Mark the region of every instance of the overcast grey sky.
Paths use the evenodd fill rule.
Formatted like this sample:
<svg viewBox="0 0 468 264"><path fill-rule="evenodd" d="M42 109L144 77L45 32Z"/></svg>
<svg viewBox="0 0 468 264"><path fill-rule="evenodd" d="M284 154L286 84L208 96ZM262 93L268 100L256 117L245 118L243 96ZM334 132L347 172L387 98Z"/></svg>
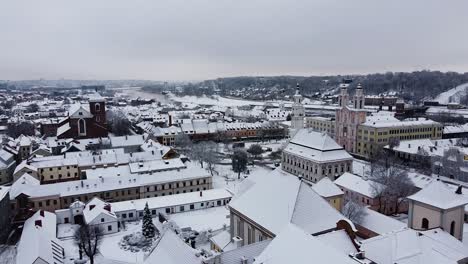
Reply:
<svg viewBox="0 0 468 264"><path fill-rule="evenodd" d="M0 0L0 79L35 79L40 78L111 79L196 80L227 76L250 75L313 75L422 70L421 69L468 71L468 0L391 0L386 1L370 0L291 0L287 1L265 0L89 0L72 1L56 0Z"/></svg>

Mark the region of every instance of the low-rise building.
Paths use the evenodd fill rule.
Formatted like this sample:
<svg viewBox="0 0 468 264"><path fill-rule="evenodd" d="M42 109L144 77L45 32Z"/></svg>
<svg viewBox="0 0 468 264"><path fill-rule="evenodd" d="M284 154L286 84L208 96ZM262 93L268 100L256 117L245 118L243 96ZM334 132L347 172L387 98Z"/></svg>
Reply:
<svg viewBox="0 0 468 264"><path fill-rule="evenodd" d="M364 206L368 206L375 210L379 209L379 201L377 196L373 189L372 184L379 184L368 180L366 176L362 177L351 173L346 173L333 182L344 192L344 197L345 203L352 200Z"/></svg>
<svg viewBox="0 0 468 264"><path fill-rule="evenodd" d="M10 220L11 222L10 216L11 216L10 212L11 208L10 204L9 191L10 188L5 186L0 186L0 243L4 242L8 236L10 232Z"/></svg>
<svg viewBox="0 0 468 264"><path fill-rule="evenodd" d="M368 118L365 123L360 125L357 132L357 154L364 157L369 158L378 153L384 146L393 144L399 141L419 139L441 139L443 127L440 123L430 120L422 118L413 119L409 119L401 121L393 117L390 117L386 120L377 120L373 118Z"/></svg>
<svg viewBox="0 0 468 264"><path fill-rule="evenodd" d="M16 162L13 154L10 153L2 149L0 149L0 184L10 183L13 179L13 173L15 168Z"/></svg>
<svg viewBox="0 0 468 264"><path fill-rule="evenodd" d="M315 184L312 185L312 189L316 192L322 197L329 202L331 206L332 206L336 209L341 212L344 204L344 192L326 176L319 181Z"/></svg>
<svg viewBox="0 0 468 264"><path fill-rule="evenodd" d="M334 180L344 173L352 170L352 162L353 158L327 134L313 131L306 129L300 129L291 140L288 145L284 148L282 156L282 169L290 173L303 178L314 183L321 180L324 176Z"/></svg>
<svg viewBox="0 0 468 264"><path fill-rule="evenodd" d="M325 200L312 189L309 185L288 173L278 169L268 174L268 181L254 183L246 190L238 196L229 204L230 212L230 230L231 238L239 240L241 245L248 245L260 241L273 238L278 234L290 223L297 225L307 233L312 235L324 233L335 230L339 221L347 218L342 215Z"/></svg>
<svg viewBox="0 0 468 264"><path fill-rule="evenodd" d="M86 202L90 200L94 197L98 197L107 202L111 202L132 200L144 198L164 196L181 193L205 191L212 188L212 176L204 170L196 166L188 166L184 169L144 173L145 174L128 174L104 176L100 177L76 181L72 181L41 185L37 179L27 174L23 175L11 186L10 197L15 218L19 221L30 212L43 209L53 212L55 210L67 208L76 200Z"/></svg>
<svg viewBox="0 0 468 264"><path fill-rule="evenodd" d="M159 146L154 145L153 148L148 147L147 151L131 153L126 153L123 148L102 150L71 152L67 152L62 155L49 156L45 157L34 157L20 163L15 169L13 176L15 181L26 172L40 180L43 184L84 179L86 179L85 171L90 169L114 167L127 165L131 167L138 167L143 164L147 164L151 162L156 162L166 166L159 170L176 169L184 167L184 165L180 163L180 159L165 159L170 153L166 146ZM152 171L158 171L157 168Z"/></svg>
<svg viewBox="0 0 468 264"><path fill-rule="evenodd" d="M422 263L429 264L452 263L467 263L468 259L468 247L461 242L455 239L442 229L438 228L425 231L417 231L407 228L387 233L361 241L361 248L365 253L366 257L372 260L372 263L386 264L403 263Z"/></svg>
<svg viewBox="0 0 468 264"><path fill-rule="evenodd" d="M409 202L408 227L417 230L425 230L437 228L441 228L459 240L463 239L464 216L465 212L464 208L468 203L468 198L462 194L462 187L460 186L455 192L444 183L437 179L435 179L425 187L416 193L408 197Z"/></svg>
<svg viewBox="0 0 468 264"><path fill-rule="evenodd" d="M65 252L61 241L56 236L56 218L55 214L41 210L30 217L23 225L23 230L20 241L18 245L16 259L16 264L50 264L65 263Z"/></svg>
<svg viewBox="0 0 468 264"><path fill-rule="evenodd" d="M312 129L313 131L327 133L330 137L335 138L335 119L331 117L312 116L314 117L305 117L305 124L306 128Z"/></svg>

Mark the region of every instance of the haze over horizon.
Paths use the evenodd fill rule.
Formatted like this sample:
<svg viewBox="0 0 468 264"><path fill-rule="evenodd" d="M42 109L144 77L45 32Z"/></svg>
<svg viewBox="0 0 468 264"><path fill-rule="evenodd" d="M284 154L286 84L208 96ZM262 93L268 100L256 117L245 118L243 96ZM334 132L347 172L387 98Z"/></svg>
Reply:
<svg viewBox="0 0 468 264"><path fill-rule="evenodd" d="M3 40L0 44L0 79L8 80L41 79L101 79L196 80L235 76L312 75L359 74L392 71L434 70L468 72L468 17L466 13L468 2L459 0L449 2L438 0L393 1L379 2L368 0L358 1L315 0L277 1L257 0L240 2L225 0L213 1L203 0L190 2L178 0L168 1L134 1L112 0L67 2L58 0L26 1L6 1L0 4L3 13L0 17L0 33Z"/></svg>

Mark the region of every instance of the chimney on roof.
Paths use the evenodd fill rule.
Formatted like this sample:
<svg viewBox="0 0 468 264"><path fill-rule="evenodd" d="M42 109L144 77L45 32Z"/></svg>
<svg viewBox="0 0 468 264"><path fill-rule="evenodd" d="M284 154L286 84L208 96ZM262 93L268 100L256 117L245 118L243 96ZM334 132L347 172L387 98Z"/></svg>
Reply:
<svg viewBox="0 0 468 264"><path fill-rule="evenodd" d="M357 253L356 253L355 257L360 260L364 260L365 258L365 251L361 251Z"/></svg>
<svg viewBox="0 0 468 264"><path fill-rule="evenodd" d="M153 149L152 151L152 155L156 154L155 153Z"/></svg>
<svg viewBox="0 0 468 264"><path fill-rule="evenodd" d="M132 151L131 153L130 151L130 157L134 156L133 155Z"/></svg>
<svg viewBox="0 0 468 264"><path fill-rule="evenodd" d="M126 140L128 140L128 136L126 134L125 139Z"/></svg>
<svg viewBox="0 0 468 264"><path fill-rule="evenodd" d="M163 150L161 148L160 153L162 156L163 154Z"/></svg>
<svg viewBox="0 0 468 264"><path fill-rule="evenodd" d="M202 191L200 191L200 197L204 196L203 195Z"/></svg>
<svg viewBox="0 0 468 264"><path fill-rule="evenodd" d="M42 221L40 220L35 220L35 226L38 226L42 227Z"/></svg>
<svg viewBox="0 0 468 264"><path fill-rule="evenodd" d="M459 185L456 191L454 192L457 194L462 194L462 185Z"/></svg>
<svg viewBox="0 0 468 264"><path fill-rule="evenodd" d="M40 210L40 216L43 217L45 216L44 210Z"/></svg>
<svg viewBox="0 0 468 264"><path fill-rule="evenodd" d="M242 256L241 259L241 264L248 264L248 258L247 258L244 256Z"/></svg>

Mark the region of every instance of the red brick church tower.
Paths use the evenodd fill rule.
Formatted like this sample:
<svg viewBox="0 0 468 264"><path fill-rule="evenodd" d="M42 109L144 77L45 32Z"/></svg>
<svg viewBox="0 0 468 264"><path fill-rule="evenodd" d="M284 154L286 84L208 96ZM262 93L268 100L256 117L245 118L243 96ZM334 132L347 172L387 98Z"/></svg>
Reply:
<svg viewBox="0 0 468 264"><path fill-rule="evenodd" d="M74 105L69 109L68 118L63 121L57 131L57 138L73 138L75 139L88 138L107 137L108 133L106 115L106 108L105 99L99 96L100 97L94 97L89 99L89 107L79 104Z"/></svg>

